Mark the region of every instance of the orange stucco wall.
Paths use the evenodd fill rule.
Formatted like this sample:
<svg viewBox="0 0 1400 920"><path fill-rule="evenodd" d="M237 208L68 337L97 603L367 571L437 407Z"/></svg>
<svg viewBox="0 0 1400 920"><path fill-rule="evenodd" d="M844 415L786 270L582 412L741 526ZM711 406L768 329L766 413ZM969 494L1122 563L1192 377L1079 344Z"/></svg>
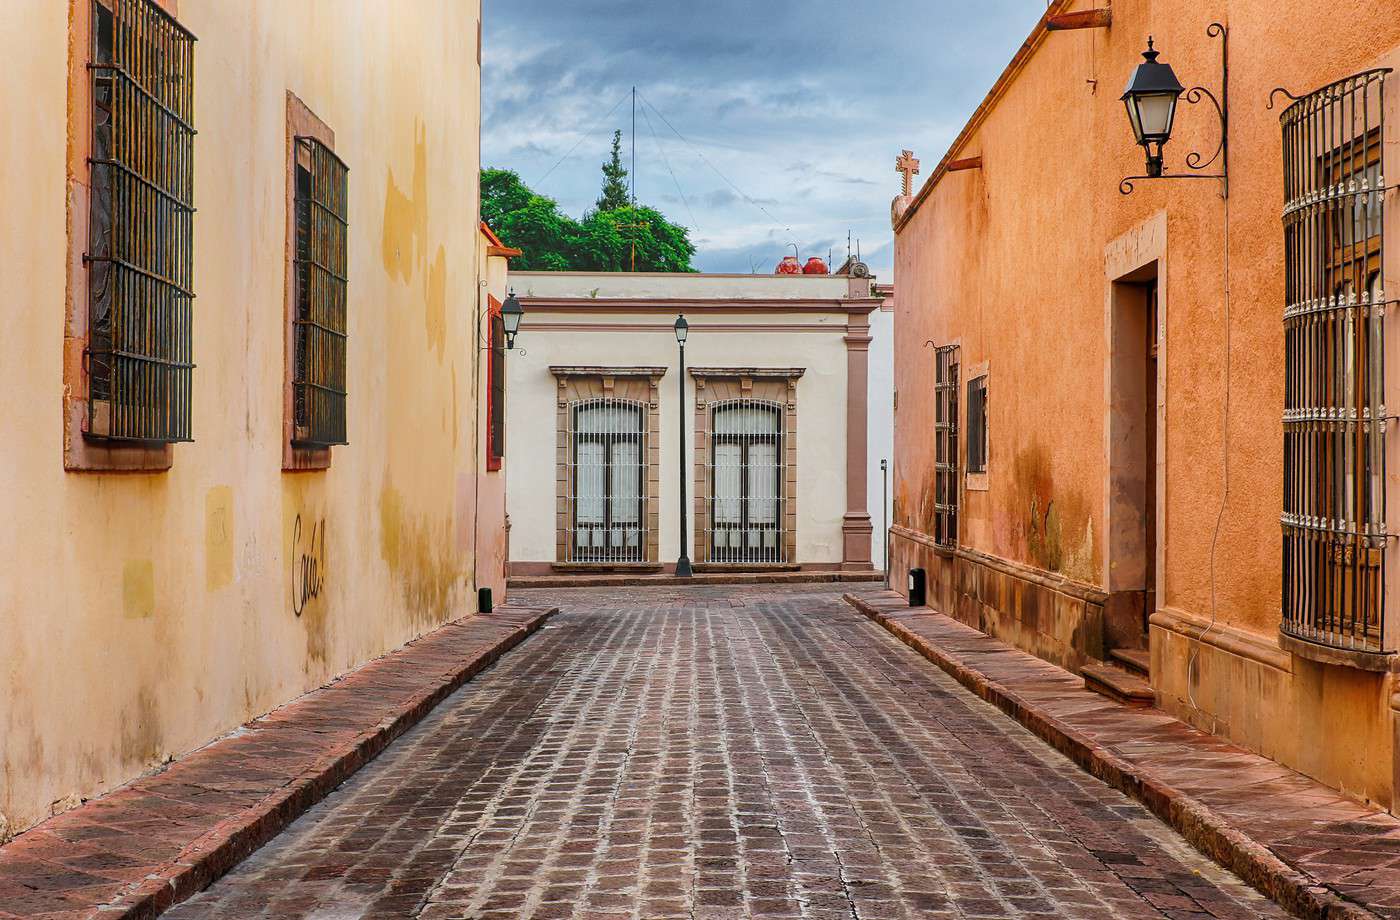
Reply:
<svg viewBox="0 0 1400 920"><path fill-rule="evenodd" d="M926 342L961 343L962 384L985 362L990 388L990 458L986 491L963 489L962 545L1108 591L1115 565L1110 538L1109 409L1108 405L1110 265L1126 251L1158 252L1162 309L1156 485L1159 547L1156 607L1179 613L1186 623L1211 623L1250 647L1247 667L1203 654L1195 641L1154 643L1154 680L1164 707L1334 783L1359 797L1388 803L1392 784L1386 678L1334 667L1301 667L1279 653L1284 297L1280 110L1267 108L1272 87L1301 93L1400 57L1400 16L1388 0L1234 0L1118 0L1110 29L1041 33L950 155L982 158L982 167L939 175L897 234L895 523L923 535L933 533L934 353ZM1230 194L1227 203L1215 181L1144 181L1128 196L1118 193L1119 179L1144 172L1119 97L1149 35L1184 83L1220 91L1220 43L1205 33L1213 19L1230 26ZM1168 172L1184 172L1187 151L1214 149L1219 126L1210 104L1183 104L1166 154ZM1336 741L1352 748L1345 756L1319 754L1297 740L1305 718L1325 717L1327 699L1365 701ZM1262 669L1278 688L1241 710L1234 695L1248 692L1248 668ZM1400 169L1400 124L1387 123L1387 176ZM1400 234L1394 193L1388 199L1389 234ZM1076 1L1052 5L1051 13L1094 6Z"/></svg>

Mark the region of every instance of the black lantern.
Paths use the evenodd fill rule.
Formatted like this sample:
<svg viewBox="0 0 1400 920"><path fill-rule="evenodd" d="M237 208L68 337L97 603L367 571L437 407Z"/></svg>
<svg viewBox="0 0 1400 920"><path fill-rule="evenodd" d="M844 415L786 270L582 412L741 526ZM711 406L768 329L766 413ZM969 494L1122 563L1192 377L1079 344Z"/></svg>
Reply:
<svg viewBox="0 0 1400 920"><path fill-rule="evenodd" d="M1147 49L1143 54L1144 62L1137 65L1121 98L1125 105L1136 141L1147 153L1147 173L1149 178L1161 177L1163 173L1162 148L1171 136L1178 98L1185 91L1170 65L1156 61L1159 54L1153 47L1153 40L1149 36Z"/></svg>
<svg viewBox="0 0 1400 920"><path fill-rule="evenodd" d="M683 315L679 315L674 325L675 335L678 343L682 345L686 342L688 334L688 324Z"/></svg>
<svg viewBox="0 0 1400 920"><path fill-rule="evenodd" d="M519 330L524 313L523 308L512 289L500 310L505 338L506 349L513 349L515 337Z"/></svg>

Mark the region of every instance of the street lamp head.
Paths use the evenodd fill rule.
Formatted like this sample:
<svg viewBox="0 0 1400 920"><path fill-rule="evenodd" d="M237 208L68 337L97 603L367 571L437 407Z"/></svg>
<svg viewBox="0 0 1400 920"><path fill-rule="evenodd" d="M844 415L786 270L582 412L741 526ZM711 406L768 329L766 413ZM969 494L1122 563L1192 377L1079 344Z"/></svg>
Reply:
<svg viewBox="0 0 1400 920"><path fill-rule="evenodd" d="M881 459L880 464L880 468L882 471L887 471L888 467L888 459Z"/></svg>
<svg viewBox="0 0 1400 920"><path fill-rule="evenodd" d="M500 310L507 349L513 349L515 337L519 330L524 313L523 307L512 289Z"/></svg>
<svg viewBox="0 0 1400 920"><path fill-rule="evenodd" d="M684 345L688 336L688 324L683 315L679 315L674 325L675 336L679 344Z"/></svg>
<svg viewBox="0 0 1400 920"><path fill-rule="evenodd" d="M1184 90L1170 65L1156 61L1160 53L1153 48L1153 39L1149 37L1147 50L1143 52L1144 61L1135 68L1120 99L1124 102L1136 142L1146 150L1148 176L1157 177L1162 174L1162 148L1170 138L1178 99Z"/></svg>

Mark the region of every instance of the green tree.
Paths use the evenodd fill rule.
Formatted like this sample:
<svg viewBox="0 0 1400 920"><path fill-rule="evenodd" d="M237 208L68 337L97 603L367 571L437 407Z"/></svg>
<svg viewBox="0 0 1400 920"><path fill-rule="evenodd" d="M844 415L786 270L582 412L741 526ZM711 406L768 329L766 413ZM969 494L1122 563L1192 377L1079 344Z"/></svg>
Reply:
<svg viewBox="0 0 1400 920"><path fill-rule="evenodd" d="M621 131L616 129L613 139L610 160L602 165L604 181L601 193L596 203L596 210L600 212L616 210L630 205L627 182L628 171L622 166L620 156Z"/></svg>
<svg viewBox="0 0 1400 920"><path fill-rule="evenodd" d="M694 272L690 260L696 251L686 228L671 223L657 210L643 206L593 210L580 222L561 212L553 199L536 194L523 183L514 171L485 168L481 174L481 216L507 245L521 249L524 254L511 262L514 269L525 271L629 271L632 267L632 246L636 245L636 270L651 272Z"/></svg>

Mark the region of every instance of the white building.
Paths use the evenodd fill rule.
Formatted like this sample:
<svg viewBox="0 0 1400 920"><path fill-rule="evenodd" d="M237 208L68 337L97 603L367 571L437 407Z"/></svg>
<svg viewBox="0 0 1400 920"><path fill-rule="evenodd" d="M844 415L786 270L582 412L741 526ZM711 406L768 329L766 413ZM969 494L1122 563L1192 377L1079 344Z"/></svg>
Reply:
<svg viewBox="0 0 1400 920"><path fill-rule="evenodd" d="M868 364L871 313L882 306L869 278L823 275L753 275L525 272L510 277L526 313L518 345L508 361L507 423L512 470L507 489L512 575L533 575L572 570L672 571L681 551L681 479L685 476L688 555L697 569L872 569L872 525L868 507ZM684 379L680 379L676 319L683 314L688 324Z"/></svg>

